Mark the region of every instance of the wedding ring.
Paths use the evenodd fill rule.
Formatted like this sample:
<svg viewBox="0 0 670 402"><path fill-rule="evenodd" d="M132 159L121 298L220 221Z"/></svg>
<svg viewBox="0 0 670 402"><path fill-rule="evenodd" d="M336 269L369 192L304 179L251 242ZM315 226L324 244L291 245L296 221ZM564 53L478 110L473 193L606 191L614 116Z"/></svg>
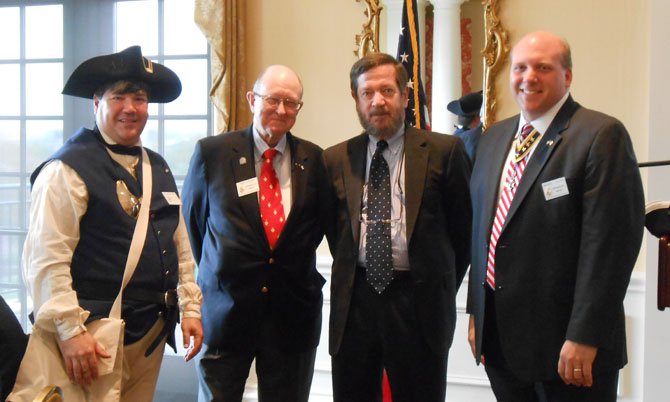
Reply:
<svg viewBox="0 0 670 402"><path fill-rule="evenodd" d="M580 368L574 368L573 371L576 372L582 372L582 369Z"/></svg>

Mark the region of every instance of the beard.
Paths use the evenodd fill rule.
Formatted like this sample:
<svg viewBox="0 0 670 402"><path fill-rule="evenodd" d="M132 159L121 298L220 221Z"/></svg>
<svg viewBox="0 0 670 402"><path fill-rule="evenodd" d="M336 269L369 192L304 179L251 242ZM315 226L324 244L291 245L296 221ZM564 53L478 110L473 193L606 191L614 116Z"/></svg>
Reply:
<svg viewBox="0 0 670 402"><path fill-rule="evenodd" d="M370 117L377 115L388 115L392 118L390 124L382 127L378 127L371 123L370 119L365 115L358 105L356 108L359 120L366 133L376 138L383 139L388 139L401 129L404 123L404 113L394 113L394 110L386 111L382 109L370 109Z"/></svg>

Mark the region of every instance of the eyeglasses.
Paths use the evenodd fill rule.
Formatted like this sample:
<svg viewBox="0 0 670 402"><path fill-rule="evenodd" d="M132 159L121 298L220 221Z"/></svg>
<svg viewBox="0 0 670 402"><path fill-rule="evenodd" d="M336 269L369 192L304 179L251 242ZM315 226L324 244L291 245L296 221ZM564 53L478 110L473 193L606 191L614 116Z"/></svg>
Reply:
<svg viewBox="0 0 670 402"><path fill-rule="evenodd" d="M267 95L262 95L254 92L254 96L259 97L264 101L267 106L274 108L278 107L281 104L283 104L284 108L291 111L296 111L300 110L303 105L303 102L293 100L286 98L280 98L274 97Z"/></svg>

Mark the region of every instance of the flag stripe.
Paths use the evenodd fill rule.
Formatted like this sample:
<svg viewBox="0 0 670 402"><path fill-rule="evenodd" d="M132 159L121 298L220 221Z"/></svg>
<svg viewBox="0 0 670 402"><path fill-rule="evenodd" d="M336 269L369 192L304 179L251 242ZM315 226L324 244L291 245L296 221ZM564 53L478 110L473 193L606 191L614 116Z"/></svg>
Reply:
<svg viewBox="0 0 670 402"><path fill-rule="evenodd" d="M410 34L411 47L414 55L412 66L413 77L420 77L419 66L419 55L420 55L418 43L418 37L417 28L415 23L416 19L414 11L414 0L406 0L405 4L407 8L408 23ZM418 80L415 80L415 84L413 87L413 93L415 109L419 108L422 103L420 100L420 85L417 85ZM423 111L415 113L415 127L421 127L421 114Z"/></svg>
<svg viewBox="0 0 670 402"><path fill-rule="evenodd" d="M405 122L409 125L423 129L430 129L426 104L426 100L420 73L420 46L416 0L404 0L400 34L398 43L397 60L402 63L406 70L408 75L408 88L404 89L408 92L408 102L405 115Z"/></svg>

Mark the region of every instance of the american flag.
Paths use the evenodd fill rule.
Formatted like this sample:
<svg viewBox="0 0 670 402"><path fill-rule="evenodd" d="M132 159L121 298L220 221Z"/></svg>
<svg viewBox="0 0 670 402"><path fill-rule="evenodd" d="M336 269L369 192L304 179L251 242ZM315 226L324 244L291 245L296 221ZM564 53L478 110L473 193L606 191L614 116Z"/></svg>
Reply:
<svg viewBox="0 0 670 402"><path fill-rule="evenodd" d="M397 60L401 62L405 67L408 73L409 79L408 84L409 96L409 100L406 112L406 122L415 127L423 129L430 129L430 124L423 85L420 74L420 63L419 32L416 0L405 0L403 5L402 20L400 31L397 54Z"/></svg>

